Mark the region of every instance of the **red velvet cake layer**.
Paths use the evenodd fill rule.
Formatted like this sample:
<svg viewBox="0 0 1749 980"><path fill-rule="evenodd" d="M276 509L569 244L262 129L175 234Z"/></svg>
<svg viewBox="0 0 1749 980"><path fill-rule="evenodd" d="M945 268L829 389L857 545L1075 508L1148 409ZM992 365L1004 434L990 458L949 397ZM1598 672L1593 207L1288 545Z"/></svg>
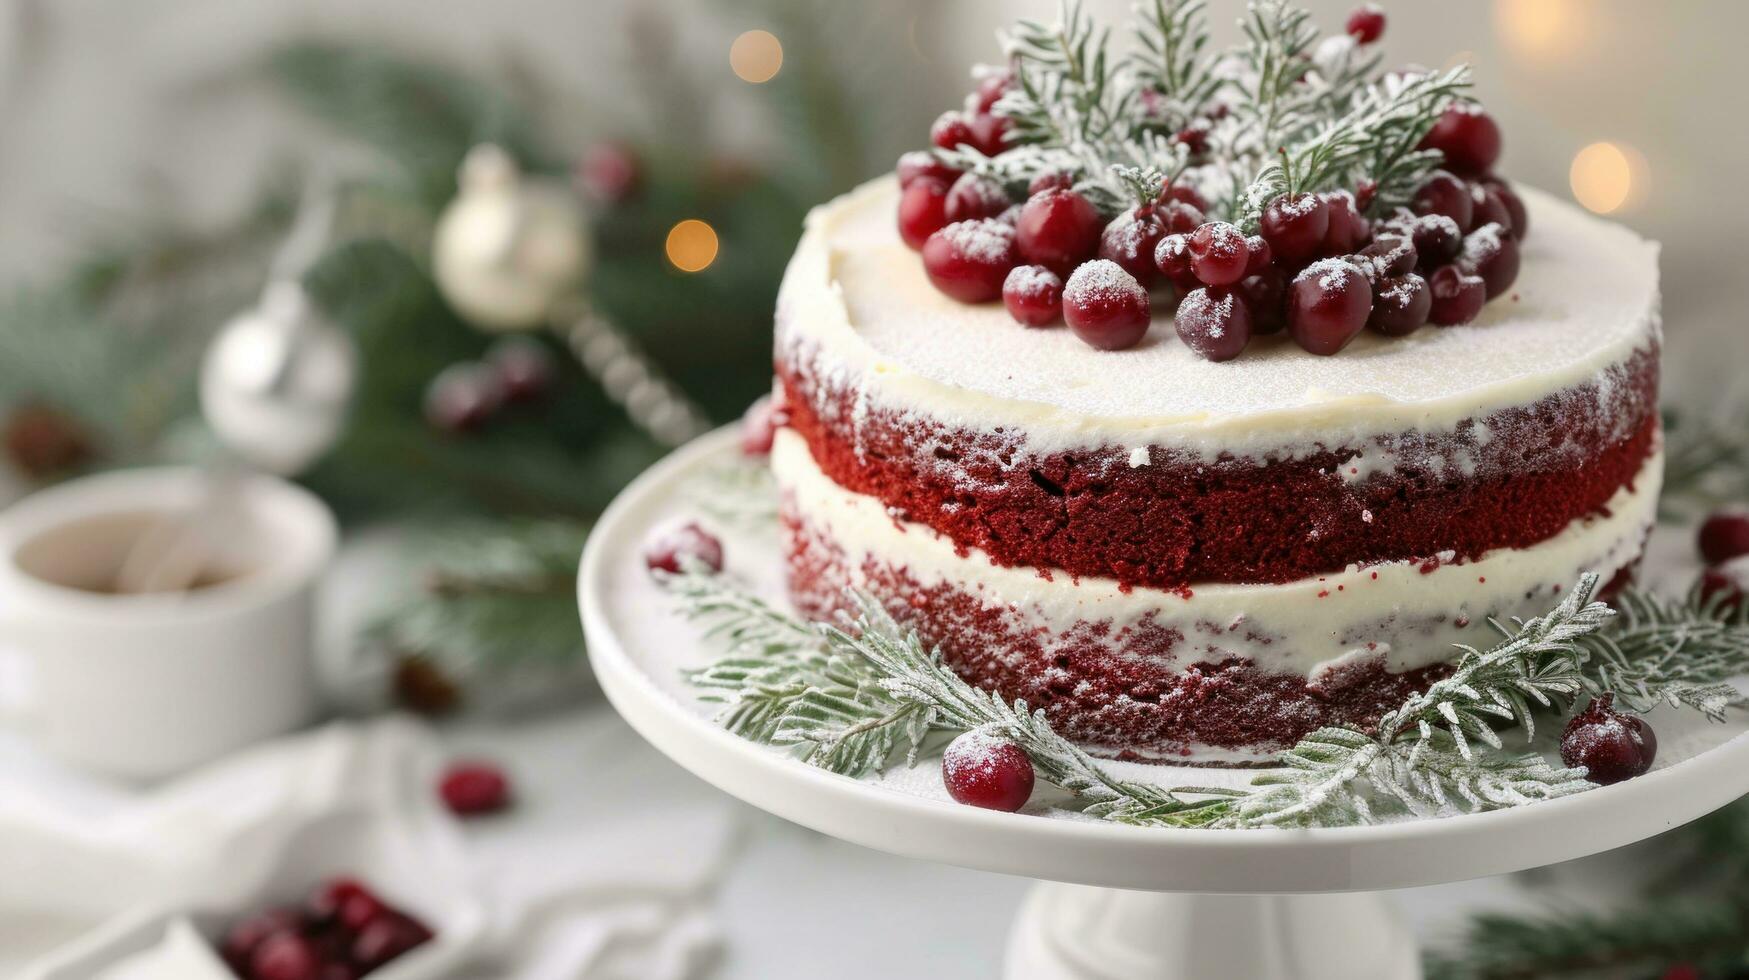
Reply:
<svg viewBox="0 0 1749 980"><path fill-rule="evenodd" d="M1130 447L1096 446L1070 453L1030 454L1018 432L962 430L926 415L862 403L852 376L816 376L794 346L780 349L777 371L789 403L789 425L805 438L819 467L840 487L881 499L898 519L926 524L965 549L982 548L996 563L1114 578L1123 584L1176 589L1202 582L1282 583L1359 564L1416 559L1464 560L1496 548L1524 548L1549 538L1577 518L1597 514L1618 490L1628 485L1657 446L1658 355L1646 348L1598 381L1464 423L1448 433L1406 432L1353 445L1313 445L1260 460L1151 447L1145 465L1133 466ZM1198 697L1231 726L1253 723L1227 717L1253 682L1226 678ZM993 681L988 672L969 664L969 675Z"/></svg>

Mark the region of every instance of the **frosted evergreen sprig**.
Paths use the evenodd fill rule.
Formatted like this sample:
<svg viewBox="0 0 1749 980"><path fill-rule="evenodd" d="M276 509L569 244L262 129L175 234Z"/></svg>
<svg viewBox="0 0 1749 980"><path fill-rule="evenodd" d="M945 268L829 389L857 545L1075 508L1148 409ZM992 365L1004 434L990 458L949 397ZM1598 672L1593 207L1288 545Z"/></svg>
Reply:
<svg viewBox="0 0 1749 980"><path fill-rule="evenodd" d="M1158 97L1155 107L1160 127L1174 132L1201 116L1225 83L1217 71L1219 60L1207 51L1210 39L1204 19L1205 0L1142 0L1134 5L1139 47L1128 59L1140 87Z"/></svg>
<svg viewBox="0 0 1749 980"><path fill-rule="evenodd" d="M1729 709L1743 705L1747 699L1729 680L1749 673L1749 604L1732 609L1722 595L1704 600L1696 589L1678 601L1628 589L1615 599L1621 613L1618 628L1580 638L1578 643L1589 655L1580 680L1592 694L1613 693L1617 704L1642 713L1662 704L1691 708L1718 722Z"/></svg>

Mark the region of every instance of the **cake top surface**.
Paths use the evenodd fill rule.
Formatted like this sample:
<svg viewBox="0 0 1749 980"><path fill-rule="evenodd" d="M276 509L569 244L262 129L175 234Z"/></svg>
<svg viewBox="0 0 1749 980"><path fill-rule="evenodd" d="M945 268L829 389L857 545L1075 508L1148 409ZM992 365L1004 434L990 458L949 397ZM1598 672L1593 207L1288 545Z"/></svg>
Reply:
<svg viewBox="0 0 1749 980"><path fill-rule="evenodd" d="M936 291L893 227L897 185L891 177L876 180L816 210L785 287L789 334L812 337L836 356L869 362L885 395L927 397L935 410L1021 424L1029 420L1073 426L1112 423L1154 430L1325 426L1373 418L1382 424L1455 421L1498 407L1524 403L1587 380L1652 342L1658 331L1657 245L1546 194L1524 191L1534 232L1523 245L1523 271L1509 294L1488 305L1474 322L1391 339L1366 332L1338 357L1309 355L1283 336L1262 339L1241 359L1218 364L1198 357L1177 338L1169 315L1156 314L1146 338L1133 349L1115 352L1092 349L1063 327L1027 328L1010 319L1000 304L964 305Z"/></svg>

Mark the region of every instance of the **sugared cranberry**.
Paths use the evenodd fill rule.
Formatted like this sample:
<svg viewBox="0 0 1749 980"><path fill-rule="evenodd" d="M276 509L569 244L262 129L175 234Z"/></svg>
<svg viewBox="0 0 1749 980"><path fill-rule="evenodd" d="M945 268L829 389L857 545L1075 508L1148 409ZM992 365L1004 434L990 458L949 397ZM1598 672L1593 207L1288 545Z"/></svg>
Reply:
<svg viewBox="0 0 1749 980"><path fill-rule="evenodd" d="M1521 241L1525 239L1528 232L1529 219L1527 210L1522 200L1507 182L1497 177L1485 178L1486 183L1501 199L1510 217L1510 225L1513 235Z"/></svg>
<svg viewBox="0 0 1749 980"><path fill-rule="evenodd" d="M931 144L943 149L955 149L962 145L976 146L977 138L973 130L972 119L962 112L950 110L941 114L931 126Z"/></svg>
<svg viewBox="0 0 1749 980"><path fill-rule="evenodd" d="M1305 193L1292 197L1281 195L1268 202L1261 216L1261 234L1267 240L1276 256L1291 262L1313 257L1320 248L1329 229L1329 211L1323 200L1313 194Z"/></svg>
<svg viewBox="0 0 1749 980"><path fill-rule="evenodd" d="M1707 564L1717 565L1744 555L1749 555L1749 509L1732 508L1719 511L1709 516L1699 527L1696 545Z"/></svg>
<svg viewBox="0 0 1749 980"><path fill-rule="evenodd" d="M626 201L638 192L642 183L642 166L636 153L627 144L611 141L593 144L586 150L574 172L576 182L585 195L596 201L611 205Z"/></svg>
<svg viewBox="0 0 1749 980"><path fill-rule="evenodd" d="M902 193L898 210L898 229L905 244L915 250L920 250L929 238L947 224L946 207L949 186L946 181L934 177L919 176Z"/></svg>
<svg viewBox="0 0 1749 980"><path fill-rule="evenodd" d="M1015 231L1015 243L1020 258L1029 263L1044 265L1062 274L1093 254L1099 243L1102 225L1098 210L1080 194L1069 189L1048 189L1035 194L1023 205Z"/></svg>
<svg viewBox="0 0 1749 980"><path fill-rule="evenodd" d="M1190 264L1189 236L1182 233L1164 235L1156 245L1154 257L1156 269L1173 282L1183 281L1186 277L1194 278Z"/></svg>
<svg viewBox="0 0 1749 980"><path fill-rule="evenodd" d="M929 237L922 250L923 265L932 283L943 293L963 303L981 303L999 298L1006 275L1017 263L1015 230L993 218L951 223Z"/></svg>
<svg viewBox="0 0 1749 980"><path fill-rule="evenodd" d="M979 79L973 95L972 108L976 113L989 113L1001 96L1007 92L1013 81L1011 72L1004 70L998 70L985 75Z"/></svg>
<svg viewBox="0 0 1749 980"><path fill-rule="evenodd" d="M901 189L908 188L918 177L929 177L940 180L950 185L961 176L961 172L939 160L934 154L928 151L920 150L903 153L897 163L896 172Z"/></svg>
<svg viewBox="0 0 1749 980"><path fill-rule="evenodd" d="M319 971L322 961L313 945L305 938L295 933L281 932L267 937L256 947L249 960L249 974L252 980L319 980Z"/></svg>
<svg viewBox="0 0 1749 980"><path fill-rule="evenodd" d="M1376 180L1365 178L1358 182L1354 192L1355 203L1358 210L1364 212L1370 207L1376 198L1379 186Z"/></svg>
<svg viewBox="0 0 1749 980"><path fill-rule="evenodd" d="M1205 359L1216 362L1227 361L1240 355L1248 344L1252 333L1251 314L1241 294L1235 290L1209 286L1190 291L1181 302L1176 312L1174 321L1177 334L1186 346Z"/></svg>
<svg viewBox="0 0 1749 980"><path fill-rule="evenodd" d="M1479 228L1491 223L1497 224L1510 234L1512 230L1512 221L1510 212L1498 191L1489 185L1481 183L1471 183L1469 186L1472 203L1472 220L1474 227Z"/></svg>
<svg viewBox="0 0 1749 980"><path fill-rule="evenodd" d="M954 738L944 751L942 765L943 780L951 797L962 804L1008 812L1018 811L1028 801L1035 783L1035 774L1031 761L1018 746L978 731L967 731Z"/></svg>
<svg viewBox="0 0 1749 980"><path fill-rule="evenodd" d="M1376 4L1368 3L1361 6L1351 13L1346 23L1346 32L1355 39L1358 44L1364 45L1376 42L1382 35L1387 21L1384 12Z"/></svg>
<svg viewBox="0 0 1749 980"><path fill-rule="evenodd" d="M1205 222L1204 210L1187 201L1173 199L1157 206L1154 211L1168 233L1176 233L1189 234Z"/></svg>
<svg viewBox="0 0 1749 980"><path fill-rule="evenodd" d="M1613 710L1613 695L1606 693L1593 699L1585 710L1572 718L1563 731L1560 742L1560 752L1563 763L1572 768L1585 767L1588 781L1602 785L1609 785L1643 774L1651 767L1656 755L1657 739L1651 727L1640 716Z"/></svg>
<svg viewBox="0 0 1749 980"><path fill-rule="evenodd" d="M1204 223L1188 236L1188 247L1191 270L1202 283L1211 286L1229 286L1246 276L1250 262L1250 255L1245 236L1232 224L1217 221Z"/></svg>
<svg viewBox="0 0 1749 980"><path fill-rule="evenodd" d="M1479 227L1465 238L1462 251L1457 261L1458 267L1465 272L1479 277L1484 281L1486 299L1492 299L1506 292L1516 279L1521 264L1518 244L1499 224L1487 224Z"/></svg>
<svg viewBox="0 0 1749 980"><path fill-rule="evenodd" d="M1420 144L1421 148L1438 150L1443 153L1448 167L1458 173L1481 174L1490 170L1499 157L1502 143L1501 133L1495 121L1478 105L1467 103L1448 107Z"/></svg>
<svg viewBox="0 0 1749 980"><path fill-rule="evenodd" d="M785 413L780 409L774 396L768 394L756 399L743 414L740 424L740 442L742 454L747 457L754 458L769 456L774 443L776 430L786 422Z"/></svg>
<svg viewBox="0 0 1749 980"><path fill-rule="evenodd" d="M654 573L680 574L684 566L694 561L701 563L711 572L721 572L724 562L723 548L720 540L695 523L690 522L655 533L647 545L644 554L646 566Z"/></svg>
<svg viewBox="0 0 1749 980"><path fill-rule="evenodd" d="M1090 346L1106 350L1117 350L1132 347L1144 337L1149 327L1150 309L1147 291L1128 272L1111 260L1096 259L1080 265L1066 282L1063 295L1064 318L1076 335Z"/></svg>
<svg viewBox="0 0 1749 980"><path fill-rule="evenodd" d="M1171 140L1185 146L1190 157L1195 158L1206 154L1208 148L1209 128L1206 124L1192 124L1181 129L1174 134Z"/></svg>
<svg viewBox="0 0 1749 980"><path fill-rule="evenodd" d="M457 434L475 431L485 425L501 408L506 397L497 372L482 362L468 362L448 367L434 377L426 389L423 406L426 419L435 428L444 433Z"/></svg>
<svg viewBox="0 0 1749 980"><path fill-rule="evenodd" d="M1323 195L1328 213L1328 228L1322 243L1322 253L1329 255L1351 253L1362 246L1371 235L1370 223L1359 212L1354 198L1348 191L1340 190Z"/></svg>
<svg viewBox="0 0 1749 980"><path fill-rule="evenodd" d="M1017 228L1023 205L1015 202L995 217L996 219L1012 228Z"/></svg>
<svg viewBox="0 0 1749 980"><path fill-rule="evenodd" d="M1360 255L1370 261L1379 278L1392 278L1406 275L1415 270L1418 255L1411 239L1398 234L1382 234L1361 250Z"/></svg>
<svg viewBox="0 0 1749 980"><path fill-rule="evenodd" d="M376 969L430 940L433 934L424 926L406 915L392 914L378 919L359 931L351 946L350 953L351 959L367 971Z"/></svg>
<svg viewBox="0 0 1749 980"><path fill-rule="evenodd" d="M1366 324L1376 332L1389 336L1401 336L1410 334L1427 322L1432 302L1431 293L1427 283L1421 276L1411 272L1395 277L1380 278L1374 290L1373 309Z"/></svg>
<svg viewBox="0 0 1749 980"><path fill-rule="evenodd" d="M1246 242L1248 257L1245 275L1250 276L1257 275L1271 265L1273 257L1272 251L1266 240L1260 235L1251 235L1246 238Z"/></svg>
<svg viewBox="0 0 1749 980"><path fill-rule="evenodd" d="M988 113L980 113L972 118L971 123L973 138L973 145L986 156L995 156L1010 148L1009 135L1011 124L1007 117Z"/></svg>
<svg viewBox="0 0 1749 980"><path fill-rule="evenodd" d="M1286 304L1288 283L1284 272L1277 267L1269 266L1258 273L1241 280L1237 287L1251 315L1252 336L1272 335L1282 331L1287 326Z"/></svg>
<svg viewBox="0 0 1749 980"><path fill-rule="evenodd" d="M1417 268L1425 272L1455 260L1462 248L1462 234L1456 223L1450 218L1443 215L1427 215L1412 218L1405 222L1395 222L1392 226L1408 234L1417 257Z"/></svg>
<svg viewBox="0 0 1749 980"><path fill-rule="evenodd" d="M555 362L547 347L533 338L512 336L499 340L488 351L486 361L496 373L501 388L507 401L514 403L528 403L538 401L550 391L556 375Z"/></svg>
<svg viewBox="0 0 1749 980"><path fill-rule="evenodd" d="M1177 183L1164 186L1159 196L1159 203L1164 204L1174 201L1185 204L1197 211L1199 215L1208 211L1208 205L1205 197L1194 187L1185 183Z"/></svg>
<svg viewBox="0 0 1749 980"><path fill-rule="evenodd" d="M439 795L447 807L456 815L469 816L495 812L506 808L510 801L510 787L508 779L502 769L490 762L472 761L452 764L441 776L438 787Z"/></svg>
<svg viewBox="0 0 1749 980"><path fill-rule="evenodd" d="M1335 354L1348 344L1366 325L1372 305L1371 288L1365 276L1354 265L1340 259L1331 258L1314 262L1299 273L1290 286L1288 309L1290 334L1301 347L1310 353L1326 356Z"/></svg>
<svg viewBox="0 0 1749 980"><path fill-rule="evenodd" d="M297 910L286 907L278 907L245 918L229 928L222 937L219 948L222 957L235 968L242 969L246 968L256 948L269 937L281 933L296 933L301 925L301 917Z"/></svg>
<svg viewBox="0 0 1749 980"><path fill-rule="evenodd" d="M1104 227L1101 236L1096 256L1116 263L1144 286L1150 285L1155 276L1153 257L1157 244L1167 232L1167 227L1154 206L1143 206L1121 213Z"/></svg>
<svg viewBox="0 0 1749 980"><path fill-rule="evenodd" d="M1466 273L1454 264L1434 269L1427 279L1432 298L1429 319L1432 323L1442 326L1456 325L1470 322L1478 315L1486 301L1486 285L1480 277Z"/></svg>
<svg viewBox="0 0 1749 980"><path fill-rule="evenodd" d="M997 217L1012 204L1002 186L991 179L972 173L967 173L960 176L949 189L945 204L946 219L950 223L960 221Z"/></svg>
<svg viewBox="0 0 1749 980"><path fill-rule="evenodd" d="M1473 220L1473 206L1467 185L1454 175L1443 171L1434 171L1415 193L1411 206L1415 213L1421 215L1435 214L1447 216L1455 223L1461 233L1471 228Z"/></svg>
<svg viewBox="0 0 1749 980"><path fill-rule="evenodd" d="M1708 568L1703 571L1698 584L1699 598L1703 604L1711 605L1715 613L1727 616L1736 615L1744 604L1746 593L1744 572L1749 572L1749 567L1743 562L1733 562L1726 566Z"/></svg>
<svg viewBox="0 0 1749 980"><path fill-rule="evenodd" d="M1075 182L1073 174L1060 171L1048 171L1039 174L1032 179L1028 186L1028 193L1029 197L1047 190L1071 190Z"/></svg>
<svg viewBox="0 0 1749 980"><path fill-rule="evenodd" d="M1063 280L1043 265L1020 265L1010 271L1003 285L1003 299L1006 309L1016 321L1028 326L1045 326L1061 320L1062 310Z"/></svg>

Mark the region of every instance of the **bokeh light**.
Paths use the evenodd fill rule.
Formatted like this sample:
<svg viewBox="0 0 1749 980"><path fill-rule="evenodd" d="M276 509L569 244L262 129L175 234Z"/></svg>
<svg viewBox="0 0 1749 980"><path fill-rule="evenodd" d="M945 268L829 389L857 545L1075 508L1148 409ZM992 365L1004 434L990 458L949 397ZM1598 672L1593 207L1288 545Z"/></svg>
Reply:
<svg viewBox="0 0 1749 980"><path fill-rule="evenodd" d="M1637 196L1641 190L1644 167L1638 164L1638 154L1629 147L1609 142L1597 142L1584 147L1574 156L1570 169L1570 184L1575 200L1594 213L1605 214L1617 211Z"/></svg>
<svg viewBox="0 0 1749 980"><path fill-rule="evenodd" d="M696 219L687 219L677 223L670 230L665 241L665 252L669 261L680 271L691 273L702 271L713 263L719 252L719 240L714 228L706 222Z"/></svg>
<svg viewBox="0 0 1749 980"><path fill-rule="evenodd" d="M763 30L749 30L739 35L732 43L729 56L731 68L736 76L744 81L755 84L767 82L778 74L783 62L783 51L780 41L771 33Z"/></svg>
<svg viewBox="0 0 1749 980"><path fill-rule="evenodd" d="M1507 44L1521 55L1546 58L1572 49L1585 28L1585 16L1581 4L1572 0L1496 0L1494 7L1496 27Z"/></svg>

